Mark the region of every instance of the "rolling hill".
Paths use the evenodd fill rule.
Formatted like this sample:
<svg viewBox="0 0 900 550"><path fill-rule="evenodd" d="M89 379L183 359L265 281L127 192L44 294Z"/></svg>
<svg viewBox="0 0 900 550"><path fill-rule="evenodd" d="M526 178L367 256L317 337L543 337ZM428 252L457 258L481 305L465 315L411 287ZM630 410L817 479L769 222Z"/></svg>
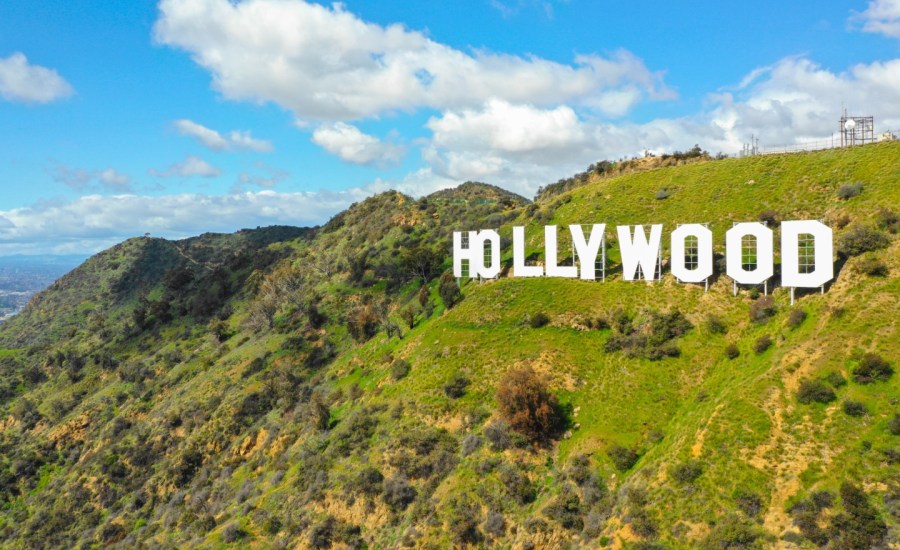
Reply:
<svg viewBox="0 0 900 550"><path fill-rule="evenodd" d="M392 191L361 201L317 229L265 228L177 241L134 238L93 257L33 299L23 312L0 327L0 540L9 547L277 547L742 548L889 547L900 544L900 397L898 313L900 302L900 143L889 142L843 150L693 162L631 171L606 168L541 193L534 202L491 186L471 182L418 200ZM821 219L835 229L837 277L823 292L800 293L793 307L786 289L740 288L737 296L720 269L709 286L679 284L668 272L656 283L622 281L615 245L610 248L607 282L547 278L462 281L460 294L448 273L452 231L501 228L504 265L511 265L510 227L526 225L530 258L542 261L544 224L606 223L611 242L615 224L708 223L721 256L725 232L734 222L763 220L776 229L780 220ZM528 403L525 422L510 409Z"/></svg>

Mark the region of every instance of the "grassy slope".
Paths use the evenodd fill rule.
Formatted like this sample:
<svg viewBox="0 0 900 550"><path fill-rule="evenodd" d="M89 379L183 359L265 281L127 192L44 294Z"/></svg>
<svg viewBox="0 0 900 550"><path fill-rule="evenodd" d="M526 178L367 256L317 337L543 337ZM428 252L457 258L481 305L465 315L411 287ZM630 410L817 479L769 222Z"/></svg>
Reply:
<svg viewBox="0 0 900 550"><path fill-rule="evenodd" d="M897 298L900 293L900 242L895 238L888 249L869 254L889 264L889 278L862 277L851 259L825 295L809 294L798 303L810 316L796 329L787 328L788 296L782 288L774 292L780 313L763 326L750 323L748 292L733 298L729 281L721 276L706 294L700 286L676 284L668 274L660 284L626 283L614 277L606 284L554 279L508 279L464 286L465 300L447 313L441 307L400 340L380 333L362 345L349 345L343 325L321 330L340 352L324 372L302 375L331 392L331 431L310 430L304 406L275 407L247 424L235 425L232 414L246 395L267 389L265 375L279 366L303 372L286 341L296 335L286 312L276 318L276 329L255 333L242 327L253 296L239 295L228 323L237 334L219 346L189 319L180 319L153 335L125 340L116 352L124 363L144 362L154 367L155 377L135 382L100 370L73 384L60 376L26 392L46 418L31 430L23 430L13 414L4 424L4 450L25 448L24 440L51 441L59 454L77 457L47 462L28 491L8 504L0 525L4 537L23 536L15 527L39 524L42 503L74 507L78 487L85 487L100 513L80 539L223 546L230 525L246 534L235 543L266 547L275 539L306 544L314 526L327 515L359 527L372 547L395 546L414 526L420 544L448 545L455 518L452 513L463 494L483 513L497 509L516 530L500 541L507 547L532 541L541 546L620 544L637 539L627 523L631 507L625 488L645 487L660 541L671 547L692 547L724 513L735 510L733 496L740 490L762 495L765 509L760 519L772 544L790 527L785 507L815 489L835 490L844 479L863 483L896 531L880 497L897 490L898 466L889 464L881 451L898 446L885 424L898 409L900 375L883 384L843 386L831 405L798 405L794 396L799 380L835 370L848 376L859 351L877 351L898 366ZM537 206L536 220L523 208L512 223L530 224L533 251L541 249L539 227L545 223L662 223L711 222L719 244L732 221L754 220L762 209L777 209L784 219L849 217L854 222L870 222L877 206L900 210L899 146L889 143L850 150L720 161L604 179ZM528 364L548 374L563 401L575 407L572 434L550 450L509 449L498 455L484 447L458 460L446 477L413 479L420 494L434 493L403 514L393 515L378 498L347 497L354 489L353 475L368 464L390 475L403 435L446 433L455 442L467 433L480 434L493 411L496 382L509 367ZM618 307L630 311L680 309L696 327L680 340L681 356L653 362L602 351L610 332L573 329L578 315L607 316ZM584 539L542 514L564 485L562 471L580 453L586 453L610 491L611 514L598 538ZM145 467L122 458L132 476L148 473L131 491L154 495L141 505L125 494L106 504L102 487L115 487L99 464L140 445L160 447L159 459ZM297 265L329 260L328 251L350 250L355 231L372 224L364 207L342 217L343 226L308 243L293 243ZM519 505L511 501L497 471L483 466L498 457L525 473L539 489L535 503ZM400 199L386 197L400 212L376 243L387 251L404 235L399 226L411 219L416 227L430 218ZM205 468L182 490L170 482L179 453L190 448L202 449ZM343 302L357 299L337 278L317 282L327 312L338 319ZM347 453L335 449L360 412L377 420L377 427ZM615 443L639 448L642 457L627 473L616 472L604 451ZM690 457L702 461L705 473L690 487L672 483L668 469ZM473 381L465 397L449 399L441 387L459 371ZM853 419L839 410L845 397L865 402L870 415ZM409 375L396 383L390 377L390 359L403 357L413 366ZM862 180L864 193L846 202L835 197L839 185ZM327 472L328 485L313 497L306 477L321 467ZM727 335L709 334L703 322L713 312L727 322ZM476 229L438 211L436 230ZM81 391L87 396L68 412L53 413L53 404ZM539 310L551 316L550 326L532 330L522 320ZM762 333L776 338L773 348L758 356L750 348ZM726 360L723 347L733 341L742 350L739 359ZM246 374L252 360L268 353L263 372ZM653 198L664 186L673 193L666 201ZM272 533L270 518L279 518L283 528ZM378 295L378 283L365 292ZM93 339L75 346L99 345Z"/></svg>
<svg viewBox="0 0 900 550"><path fill-rule="evenodd" d="M778 536L789 526L784 506L813 489L837 489L843 479L856 479L882 489L897 482L897 466L889 466L880 451L897 445L884 426L897 410L898 380L867 387L852 385L839 391L839 401L829 405L798 406L795 396L799 380L838 370L847 378L856 354L874 350L891 359L900 357L896 310L900 287L900 250L896 241L888 251L876 253L892 267L890 279L862 278L854 272L852 259L825 295L810 294L797 303L810 315L797 330L785 326L790 297L784 288L774 292L781 313L764 325L750 323L748 294L732 297L730 283L723 276L706 294L700 286L676 284L668 274L662 284L628 283L614 279L606 284L554 279L511 279L468 286L464 303L396 346L395 353L414 364L412 376L385 390L383 399L412 398L418 412L439 425L468 407L491 406L496 382L509 367L528 363L550 374L564 399L577 408L579 428L561 444L554 458L561 463L572 453L590 453L613 484L630 483L646 486L658 507L659 518L677 541L678 523L713 523L722 510L732 509L736 491L760 491L768 497L765 527ZM718 244L733 221L755 220L761 210L777 210L783 219L833 219L845 214L854 222L869 223L877 207L900 208L900 165L886 161L899 153L896 143L869 148L711 162L604 180L559 197L550 223L665 223L710 222ZM580 331L569 327L578 315L607 315L619 307L630 311L661 308L682 310L697 328L681 340L682 357L655 362L630 359L601 351L609 331ZM666 467L690 457L704 461L707 470L696 486L684 491L667 480ZM602 452L615 443L639 447L646 453L624 481ZM474 381L469 395L453 405L439 389L457 372L464 372ZM872 412L865 419L853 419L840 412L840 399L862 400ZM727 335L710 334L702 324L712 311L730 326ZM866 186L863 194L845 202L835 194L841 185L860 181ZM524 325L525 316L540 311L550 314L553 326L535 330ZM776 346L759 356L752 351L753 342L764 333L775 337ZM742 351L740 358L728 361L723 348L733 341ZM532 223L533 251L542 249L540 226ZM655 446L647 440L652 430L661 430L666 437ZM673 193L667 200L655 200L655 193L664 187ZM374 361L383 350L363 355L363 363ZM859 445L869 441L875 451L865 452Z"/></svg>

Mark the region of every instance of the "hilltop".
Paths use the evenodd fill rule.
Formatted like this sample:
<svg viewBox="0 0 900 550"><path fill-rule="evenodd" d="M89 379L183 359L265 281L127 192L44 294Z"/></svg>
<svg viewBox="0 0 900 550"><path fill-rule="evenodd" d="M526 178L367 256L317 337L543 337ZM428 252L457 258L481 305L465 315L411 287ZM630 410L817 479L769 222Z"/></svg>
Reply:
<svg viewBox="0 0 900 550"><path fill-rule="evenodd" d="M445 547L449 546L671 548L866 546L900 544L900 359L897 309L900 292L900 142L842 150L652 165L635 171L591 170L531 201L486 184L470 183L418 199L392 191L361 201L317 229L265 228L177 241L137 237L97 255L33 298L22 314L0 327L0 450L0 539L7 546L80 547ZM824 293L803 293L792 308L786 289L741 289L735 297L728 277L717 276L709 287L679 284L667 271L659 283L622 282L615 247L610 248L607 283L541 278L457 282L447 275L452 231L527 226L527 255L542 262L544 224L709 223L720 255L726 231L734 222L821 218L835 229L838 271ZM558 415L535 433L508 414L509 376L535 383L534 397ZM511 247L504 237L503 262L511 263Z"/></svg>

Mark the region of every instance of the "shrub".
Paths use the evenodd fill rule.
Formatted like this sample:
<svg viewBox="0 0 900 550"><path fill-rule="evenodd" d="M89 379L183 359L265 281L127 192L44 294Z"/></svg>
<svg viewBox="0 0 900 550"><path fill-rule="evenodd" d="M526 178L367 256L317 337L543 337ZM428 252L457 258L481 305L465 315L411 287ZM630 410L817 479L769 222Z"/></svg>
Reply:
<svg viewBox="0 0 900 550"><path fill-rule="evenodd" d="M767 334L760 337L755 341L754 346L754 350L756 354L761 354L768 350L773 344L773 338Z"/></svg>
<svg viewBox="0 0 900 550"><path fill-rule="evenodd" d="M439 283L439 294L443 303L447 309L452 308L455 304L459 302L462 296L456 281L451 272L445 272L441 277Z"/></svg>
<svg viewBox="0 0 900 550"><path fill-rule="evenodd" d="M639 458L638 454L635 450L619 445L614 445L607 450L607 454L612 461L617 470L624 472L632 468Z"/></svg>
<svg viewBox="0 0 900 550"><path fill-rule="evenodd" d="M376 496L382 492L384 477L379 470L371 466L367 466L360 470L356 477L355 486L364 494L371 496Z"/></svg>
<svg viewBox="0 0 900 550"><path fill-rule="evenodd" d="M222 534L222 538L223 542L230 543L234 542L241 538L245 537L248 534L240 528L236 523L229 523L223 530Z"/></svg>
<svg viewBox="0 0 900 550"><path fill-rule="evenodd" d="M731 513L718 521L702 542L701 547L708 549L747 548L755 548L763 534L759 527Z"/></svg>
<svg viewBox="0 0 900 550"><path fill-rule="evenodd" d="M402 475L397 475L387 479L383 483L383 491L382 498L389 507L396 512L404 510L416 497L417 492Z"/></svg>
<svg viewBox="0 0 900 550"><path fill-rule="evenodd" d="M806 311L800 308L795 308L790 311L787 320L787 325L792 329L799 327L807 317Z"/></svg>
<svg viewBox="0 0 900 550"><path fill-rule="evenodd" d="M474 434L467 434L463 439L461 443L461 451L463 456L467 456L475 452L481 446L482 442L481 438Z"/></svg>
<svg viewBox="0 0 900 550"><path fill-rule="evenodd" d="M566 483L558 496L554 498L544 510L544 515L560 524L563 528L580 531L583 527L583 523L581 507L581 502L575 489L570 485Z"/></svg>
<svg viewBox="0 0 900 550"><path fill-rule="evenodd" d="M379 326L379 320L374 308L371 304L366 304L355 308L348 313L347 326L349 332L355 341L360 342L364 342L371 338L377 333Z"/></svg>
<svg viewBox="0 0 900 550"><path fill-rule="evenodd" d="M312 548L330 548L335 535L337 521L334 517L329 515L322 521L314 525L311 529L309 535L309 543Z"/></svg>
<svg viewBox="0 0 900 550"><path fill-rule="evenodd" d="M740 492L735 497L735 503L739 510L740 510L749 517L754 518L759 516L763 509L763 501L759 494L754 493Z"/></svg>
<svg viewBox="0 0 900 550"><path fill-rule="evenodd" d="M727 333L728 328L724 320L719 317L715 315L710 315L706 321L706 326L708 331L712 334L723 334Z"/></svg>
<svg viewBox="0 0 900 550"><path fill-rule="evenodd" d="M888 422L888 428L889 432L893 435L900 435L900 413L895 413L894 417Z"/></svg>
<svg viewBox="0 0 900 550"><path fill-rule="evenodd" d="M656 523L645 508L640 507L630 511L629 518L631 527L635 534L643 538L652 538L656 536L658 532L658 527Z"/></svg>
<svg viewBox="0 0 900 550"><path fill-rule="evenodd" d="M590 478L591 474L591 465L589 455L585 454L579 454L572 457L564 473L566 477L574 481L580 486Z"/></svg>
<svg viewBox="0 0 900 550"><path fill-rule="evenodd" d="M778 212L773 210L763 210L758 216L758 221L764 223L768 226L776 226L779 224L780 216Z"/></svg>
<svg viewBox="0 0 900 550"><path fill-rule="evenodd" d="M864 416L868 413L868 409L864 403L856 401L850 400L845 400L843 403L843 412L849 416L858 417Z"/></svg>
<svg viewBox="0 0 900 550"><path fill-rule="evenodd" d="M537 312L530 317L528 322L530 327L535 329L543 327L549 323L549 317L543 312Z"/></svg>
<svg viewBox="0 0 900 550"><path fill-rule="evenodd" d="M847 257L855 256L885 247L890 243L890 239L888 235L881 231L867 226L860 225L856 225L842 234L839 240L837 249L840 255Z"/></svg>
<svg viewBox="0 0 900 550"><path fill-rule="evenodd" d="M853 372L853 377L854 381L860 384L867 384L879 381L886 381L891 377L894 371L888 362L879 355L874 353L866 353L860 361L858 366Z"/></svg>
<svg viewBox="0 0 900 550"><path fill-rule="evenodd" d="M837 389L847 384L847 380L838 372L834 371L829 372L820 379Z"/></svg>
<svg viewBox="0 0 900 550"><path fill-rule="evenodd" d="M475 545L482 541L483 536L479 528L478 521L480 514L477 504L472 501L470 497L466 495L456 497L452 498L448 507L449 511L447 521L452 540L460 547L468 547L469 544Z"/></svg>
<svg viewBox="0 0 900 550"><path fill-rule="evenodd" d="M855 197L860 195L863 189L863 187L861 183L858 182L853 184L847 184L843 185L838 189L837 194L840 199L845 200Z"/></svg>
<svg viewBox="0 0 900 550"><path fill-rule="evenodd" d="M693 482L701 476L703 472L703 464L696 460L689 460L670 468L670 476L679 484L689 484Z"/></svg>
<svg viewBox="0 0 900 550"><path fill-rule="evenodd" d="M750 307L750 316L751 320L757 323L765 323L776 314L777 310L773 296L762 296L753 302Z"/></svg>
<svg viewBox="0 0 900 550"><path fill-rule="evenodd" d="M740 351L738 347L735 343L731 343L726 346L725 351L727 358L732 360L740 356Z"/></svg>
<svg viewBox="0 0 900 550"><path fill-rule="evenodd" d="M889 275L889 268L884 262L876 258L863 258L856 265L856 270L860 273L868 276L877 277L885 277Z"/></svg>
<svg viewBox="0 0 900 550"><path fill-rule="evenodd" d="M488 534L496 538L500 538L504 536L506 532L506 525L504 516L501 513L494 511L488 513L483 526L484 531Z"/></svg>
<svg viewBox="0 0 900 550"><path fill-rule="evenodd" d="M508 448L513 444L509 434L507 423L501 420L499 420L486 425L483 433L489 442L491 450L496 451L502 451Z"/></svg>
<svg viewBox="0 0 900 550"><path fill-rule="evenodd" d="M408 362L402 359L398 359L392 364L391 371L391 375L394 380L399 380L407 376L411 368Z"/></svg>
<svg viewBox="0 0 900 550"><path fill-rule="evenodd" d="M845 513L836 515L832 520L829 530L834 548L875 548L881 546L888 533L887 527L875 508L869 503L866 493L858 487L848 482L844 482L840 489L840 493Z"/></svg>
<svg viewBox="0 0 900 550"><path fill-rule="evenodd" d="M813 492L810 496L810 501L817 511L819 511L830 508L834 505L834 495L830 492L826 490L820 490Z"/></svg>
<svg viewBox="0 0 900 550"><path fill-rule="evenodd" d="M876 214L876 220L877 226L881 229L889 231L891 233L897 233L900 228L900 215L893 211L887 208L881 208Z"/></svg>
<svg viewBox="0 0 900 550"><path fill-rule="evenodd" d="M457 399L465 395L466 389L471 382L464 375L457 374L446 384L444 385L443 389L446 395L452 399Z"/></svg>
<svg viewBox="0 0 900 550"><path fill-rule="evenodd" d="M509 370L500 382L497 394L497 398L501 415L511 428L536 443L544 443L558 435L565 425L565 419L556 396L549 391L545 380L529 367Z"/></svg>
<svg viewBox="0 0 900 550"><path fill-rule="evenodd" d="M535 500L537 492L532 481L514 466L509 464L504 464L499 472L499 478L506 488L510 496L521 505L529 504Z"/></svg>
<svg viewBox="0 0 900 550"><path fill-rule="evenodd" d="M816 380L803 380L800 384L797 394L798 401L803 404L820 403L829 403L833 401L837 398L835 392L829 387L820 381Z"/></svg>

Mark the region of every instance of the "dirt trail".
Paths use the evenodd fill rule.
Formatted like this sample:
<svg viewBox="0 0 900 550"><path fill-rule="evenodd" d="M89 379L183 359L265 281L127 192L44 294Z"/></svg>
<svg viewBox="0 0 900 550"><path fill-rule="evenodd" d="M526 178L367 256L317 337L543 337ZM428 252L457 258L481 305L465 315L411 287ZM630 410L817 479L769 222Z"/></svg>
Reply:
<svg viewBox="0 0 900 550"><path fill-rule="evenodd" d="M703 427L699 432L691 449L692 457L697 458L700 456L705 441L705 437L709 428L712 424L724 405L724 403L719 403L710 415L707 421Z"/></svg>

